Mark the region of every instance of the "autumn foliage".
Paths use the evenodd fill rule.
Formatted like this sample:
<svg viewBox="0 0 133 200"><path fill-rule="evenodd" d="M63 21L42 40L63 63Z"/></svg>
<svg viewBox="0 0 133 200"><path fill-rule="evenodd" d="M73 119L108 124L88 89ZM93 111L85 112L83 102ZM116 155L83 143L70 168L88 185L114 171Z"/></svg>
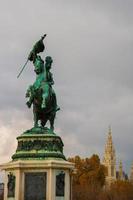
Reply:
<svg viewBox="0 0 133 200"><path fill-rule="evenodd" d="M77 156L73 158L69 158L69 161L75 163L75 165L76 173L72 173L73 179L72 191L73 195L73 200L96 200L96 199L99 194L99 192L103 187L105 183L105 175L106 171L105 167L101 164L100 165L100 160L98 156L96 155L94 155L90 158L86 158L84 159Z"/></svg>
<svg viewBox="0 0 133 200"><path fill-rule="evenodd" d="M133 184L129 181L125 181L119 180L113 183L110 187L111 188L106 188L105 185L106 168L100 163L100 158L96 155L94 155L90 158L82 158L78 156L77 156L73 158L69 158L69 161L75 163L75 167L76 171L72 173L72 180L73 178L72 185L72 200L133 200Z"/></svg>
<svg viewBox="0 0 133 200"><path fill-rule="evenodd" d="M100 160L98 156L96 155L94 155L90 158L81 159L79 156L77 156L74 158L69 158L69 161L75 163L75 166L76 172L73 177L73 180L74 184L79 185L85 186L86 185L98 185L103 186L105 182L105 168L104 166L100 164Z"/></svg>

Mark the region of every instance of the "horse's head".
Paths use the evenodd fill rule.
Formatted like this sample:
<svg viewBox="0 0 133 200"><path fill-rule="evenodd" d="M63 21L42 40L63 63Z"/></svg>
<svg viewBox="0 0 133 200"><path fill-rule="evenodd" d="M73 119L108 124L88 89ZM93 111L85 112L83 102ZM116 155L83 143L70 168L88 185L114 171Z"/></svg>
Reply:
<svg viewBox="0 0 133 200"><path fill-rule="evenodd" d="M35 69L33 70L37 73L35 74L39 74L43 72L44 70L44 62L41 58L40 56L37 56L34 63Z"/></svg>

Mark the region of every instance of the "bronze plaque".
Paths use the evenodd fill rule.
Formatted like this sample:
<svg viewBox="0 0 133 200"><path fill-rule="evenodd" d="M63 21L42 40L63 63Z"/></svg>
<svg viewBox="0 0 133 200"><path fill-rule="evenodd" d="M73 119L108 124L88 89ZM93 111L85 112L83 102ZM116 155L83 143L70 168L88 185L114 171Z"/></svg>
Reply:
<svg viewBox="0 0 133 200"><path fill-rule="evenodd" d="M25 184L24 199L27 200L46 200L46 173L25 173Z"/></svg>

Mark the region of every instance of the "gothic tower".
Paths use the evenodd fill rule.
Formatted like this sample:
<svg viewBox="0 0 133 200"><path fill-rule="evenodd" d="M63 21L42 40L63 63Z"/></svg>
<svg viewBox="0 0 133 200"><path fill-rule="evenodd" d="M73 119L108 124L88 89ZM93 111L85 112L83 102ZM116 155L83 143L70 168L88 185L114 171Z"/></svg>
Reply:
<svg viewBox="0 0 133 200"><path fill-rule="evenodd" d="M109 185L114 181L116 180L116 162L115 151L112 139L112 134L111 127L109 127L108 133L108 137L106 142L104 155L103 160L103 165L105 165L107 169L106 184Z"/></svg>

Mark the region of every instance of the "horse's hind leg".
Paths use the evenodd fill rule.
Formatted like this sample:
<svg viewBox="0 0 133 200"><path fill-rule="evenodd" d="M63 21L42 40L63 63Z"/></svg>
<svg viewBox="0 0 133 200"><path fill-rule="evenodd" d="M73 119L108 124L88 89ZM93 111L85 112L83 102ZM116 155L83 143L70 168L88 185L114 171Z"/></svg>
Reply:
<svg viewBox="0 0 133 200"><path fill-rule="evenodd" d="M35 111L34 107L33 105L33 110L34 122L34 127L37 127L38 125L38 116L36 112Z"/></svg>
<svg viewBox="0 0 133 200"><path fill-rule="evenodd" d="M38 121L36 116L34 116L34 127L38 127Z"/></svg>
<svg viewBox="0 0 133 200"><path fill-rule="evenodd" d="M54 126L55 114L52 114L52 115L49 120L50 122L50 128L53 132L54 130Z"/></svg>
<svg viewBox="0 0 133 200"><path fill-rule="evenodd" d="M38 120L36 114L34 116L34 127L38 127Z"/></svg>

